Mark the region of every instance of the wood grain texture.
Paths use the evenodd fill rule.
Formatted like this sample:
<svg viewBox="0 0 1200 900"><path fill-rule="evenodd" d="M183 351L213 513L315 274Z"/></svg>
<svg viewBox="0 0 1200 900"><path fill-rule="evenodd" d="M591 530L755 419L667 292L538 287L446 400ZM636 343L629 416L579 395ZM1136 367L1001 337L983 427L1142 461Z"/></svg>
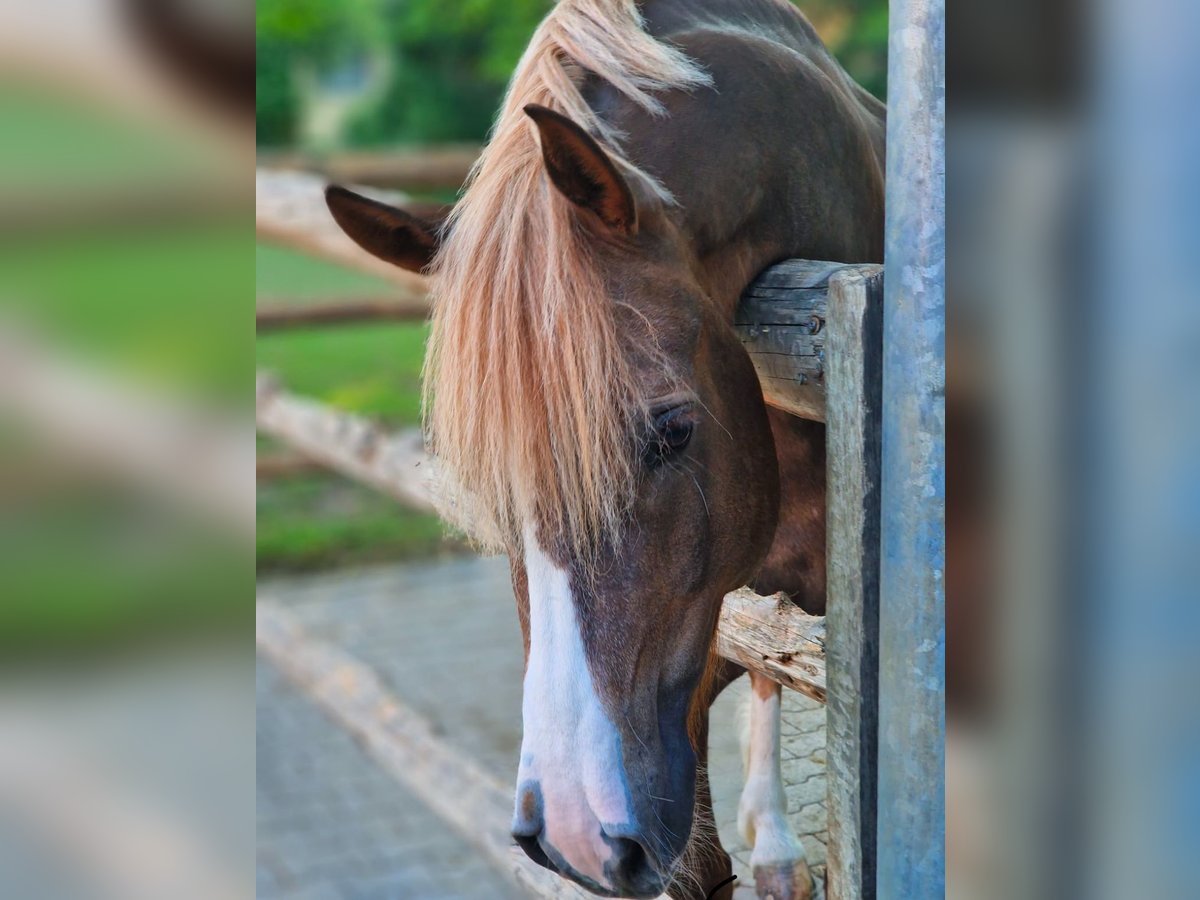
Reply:
<svg viewBox="0 0 1200 900"><path fill-rule="evenodd" d="M828 808L827 896L832 900L870 900L875 897L876 799L878 763L878 665L879 643L880 466L883 274L880 266L844 267L829 279L827 428L827 604L829 697L827 704Z"/></svg>
<svg viewBox="0 0 1200 900"><path fill-rule="evenodd" d="M843 264L823 261L789 260L768 268L747 288L735 313L735 328L758 373L765 398L769 404L806 419L826 421L826 325L829 309L829 280L836 272L854 268Z"/></svg>
<svg viewBox="0 0 1200 900"><path fill-rule="evenodd" d="M717 651L723 657L822 702L826 701L825 618L807 615L782 594L763 597L744 587L726 595L720 613L717 636Z"/></svg>
<svg viewBox="0 0 1200 900"><path fill-rule="evenodd" d="M256 423L259 430L274 437L308 457L334 470L383 492L408 505L423 509L431 509L433 469L424 452L422 437L418 429L398 434L390 434L365 418L337 410L320 403L289 394L267 373L258 373L256 387Z"/></svg>

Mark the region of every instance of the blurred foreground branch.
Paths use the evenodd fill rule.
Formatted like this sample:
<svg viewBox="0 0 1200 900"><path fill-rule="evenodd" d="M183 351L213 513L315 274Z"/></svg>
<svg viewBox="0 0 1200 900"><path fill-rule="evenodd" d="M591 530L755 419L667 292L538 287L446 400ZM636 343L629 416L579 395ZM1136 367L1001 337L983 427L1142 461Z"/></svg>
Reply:
<svg viewBox="0 0 1200 900"><path fill-rule="evenodd" d="M190 510L198 510L246 535L254 533L255 497L250 477L254 449L253 434L176 396L76 363L19 333L0 327L0 413L9 415L52 453L64 458L74 465L101 473L176 502Z"/></svg>
<svg viewBox="0 0 1200 900"><path fill-rule="evenodd" d="M398 299L384 298L351 299L330 303L305 303L293 301L260 301L256 311L256 329L258 333L290 328L331 324L352 324L371 321L422 321L429 315L429 305L424 297L406 296Z"/></svg>

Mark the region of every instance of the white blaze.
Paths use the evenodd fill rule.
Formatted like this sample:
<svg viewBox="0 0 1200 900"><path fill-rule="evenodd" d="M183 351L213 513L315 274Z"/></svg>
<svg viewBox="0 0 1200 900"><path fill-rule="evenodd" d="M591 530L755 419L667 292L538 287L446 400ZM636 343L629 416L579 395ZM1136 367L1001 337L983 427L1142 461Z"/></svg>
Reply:
<svg viewBox="0 0 1200 900"><path fill-rule="evenodd" d="M530 649L523 690L523 737L517 789L532 781L539 785L543 801L544 841L576 871L601 884L607 884L602 867L612 853L600 834L601 825L626 825L633 821L623 772L619 736L596 694L584 650L568 575L545 555L530 529L525 534L525 561L529 602Z"/></svg>

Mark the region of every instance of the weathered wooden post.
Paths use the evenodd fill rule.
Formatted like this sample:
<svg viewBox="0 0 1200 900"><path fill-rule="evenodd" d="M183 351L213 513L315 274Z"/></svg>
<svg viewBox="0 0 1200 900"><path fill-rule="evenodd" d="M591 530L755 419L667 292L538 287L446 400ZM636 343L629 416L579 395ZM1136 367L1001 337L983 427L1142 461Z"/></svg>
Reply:
<svg viewBox="0 0 1200 900"><path fill-rule="evenodd" d="M792 259L766 270L748 289L737 312L736 326L757 370L767 402L801 417L823 421L827 424L827 618L825 636L827 727L828 831L827 896L832 900L859 900L875 896L880 528L880 448L882 380L883 272L879 265L855 265Z"/></svg>
<svg viewBox="0 0 1200 900"><path fill-rule="evenodd" d="M878 732L880 504L880 435L882 380L883 275L878 266L846 268L830 279L827 345L827 675L828 843L826 892L830 900L861 900L875 896L876 799Z"/></svg>
<svg viewBox="0 0 1200 900"><path fill-rule="evenodd" d="M944 707L945 663L944 586L945 417L944 30L944 0L892 0L890 8L887 146L881 526L879 751L877 888L879 900L933 900L945 896Z"/></svg>

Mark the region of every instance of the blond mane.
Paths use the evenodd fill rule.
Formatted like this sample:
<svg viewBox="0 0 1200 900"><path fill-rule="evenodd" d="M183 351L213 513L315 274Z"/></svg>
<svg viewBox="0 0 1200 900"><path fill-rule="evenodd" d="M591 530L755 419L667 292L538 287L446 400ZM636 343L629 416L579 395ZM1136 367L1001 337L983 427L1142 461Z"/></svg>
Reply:
<svg viewBox="0 0 1200 900"><path fill-rule="evenodd" d="M706 84L709 77L681 52L649 36L634 0L561 0L537 29L516 70L491 137L446 227L446 237L432 269L434 302L431 339L424 373L426 439L447 480L441 501L443 515L488 549L515 550L524 526L532 523L582 559L618 533L630 508L636 480L630 435L647 402L631 364L627 336L618 335L613 303L592 260L588 239L573 208L547 183L535 128L522 109L532 103L558 110L592 132L617 156L621 139L586 104L578 86L586 71L596 74L646 111L663 114L655 92Z"/></svg>

